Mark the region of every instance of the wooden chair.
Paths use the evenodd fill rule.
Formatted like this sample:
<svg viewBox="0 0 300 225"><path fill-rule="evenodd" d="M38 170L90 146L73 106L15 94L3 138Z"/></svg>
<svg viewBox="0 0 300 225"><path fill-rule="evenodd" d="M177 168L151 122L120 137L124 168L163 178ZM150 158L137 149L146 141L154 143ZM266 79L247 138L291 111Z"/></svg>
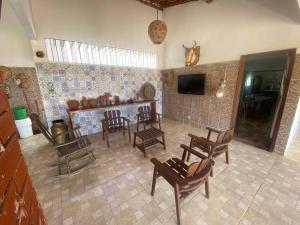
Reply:
<svg viewBox="0 0 300 225"><path fill-rule="evenodd" d="M144 131L146 128L146 126L150 124L152 128L154 124L154 123L158 123L159 130L161 130L161 114L157 113L154 114L156 115L152 115L153 113L151 110L150 106L142 106L138 108L137 121L137 131L139 131L139 125L142 124L143 124ZM154 117L156 118L153 118Z"/></svg>
<svg viewBox="0 0 300 225"><path fill-rule="evenodd" d="M154 169L151 194L153 196L155 191L156 179L157 177L162 176L174 189L175 195L175 199L177 218L177 224L180 225L181 223L181 219L180 200L186 197L190 193L204 183L205 183L205 189L206 197L209 198L209 176L213 166L214 162L211 156L208 157L198 152L187 146L182 144L181 146L183 149L183 154L181 159L175 158L170 159L166 162L162 163L155 158L152 158L151 161L154 165ZM201 160L188 165L185 162L187 154L192 154L200 158Z"/></svg>
<svg viewBox="0 0 300 225"><path fill-rule="evenodd" d="M131 142L130 124L130 120L126 118L121 116L121 114L120 110L111 110L109 111L105 111L104 114L104 119L100 122L102 122L103 134L103 140L107 139L106 140L107 142L107 146L110 147L109 137L109 133L120 131L123 131L123 135L125 135L125 131L128 130L129 142Z"/></svg>
<svg viewBox="0 0 300 225"><path fill-rule="evenodd" d="M89 164L85 164L78 167L74 168L70 166L71 161L81 159L89 156L90 162L97 160L90 148L91 143L87 136L82 136L80 131L80 127L76 127L69 132L69 138L66 143L62 144L56 144L55 139L51 133L40 120L37 114L33 114L29 116L35 123L39 129L48 140L51 144L52 143L56 150L59 158L58 162L49 166L58 166L59 171L59 175L64 175L62 168L66 166L67 168L67 174L71 174L77 172ZM62 133L58 135L63 135Z"/></svg>
<svg viewBox="0 0 300 225"><path fill-rule="evenodd" d="M224 153L225 153L226 159L226 163L229 164L229 157L228 146L233 137L233 129L222 131L215 129L216 128L207 127L208 133L207 137L201 137L191 134L189 134L190 138L191 136L190 147L194 149L197 148L206 153L214 158ZM216 138L214 142L212 139L212 133L216 133ZM187 161L189 161L190 157L190 153L188 153ZM213 177L213 170L211 174Z"/></svg>

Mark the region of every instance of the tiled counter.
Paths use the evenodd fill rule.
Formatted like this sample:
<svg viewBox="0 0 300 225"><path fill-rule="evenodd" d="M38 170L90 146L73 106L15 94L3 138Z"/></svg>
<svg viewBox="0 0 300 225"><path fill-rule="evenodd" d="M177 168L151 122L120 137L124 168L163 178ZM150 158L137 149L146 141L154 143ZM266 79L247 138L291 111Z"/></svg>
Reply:
<svg viewBox="0 0 300 225"><path fill-rule="evenodd" d="M121 115L130 119L131 123L131 124L135 124L137 121L136 115L137 113L138 107L143 106L147 106L152 104L152 108L153 107L153 103L156 104L156 102L154 101L146 101L144 102L136 103L120 105L116 105L110 106L103 108L96 108L83 110L71 111L69 113L71 121L72 126L77 127L75 126L80 126L81 128L80 130L83 135L86 135L101 132L102 130L101 120L104 118L104 111L109 110L119 110L121 111Z"/></svg>

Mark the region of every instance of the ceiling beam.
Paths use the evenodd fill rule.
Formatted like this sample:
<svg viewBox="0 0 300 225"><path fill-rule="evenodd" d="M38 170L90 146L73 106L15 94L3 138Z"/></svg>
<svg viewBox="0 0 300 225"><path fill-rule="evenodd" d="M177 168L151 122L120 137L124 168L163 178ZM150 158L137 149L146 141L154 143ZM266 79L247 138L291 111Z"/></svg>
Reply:
<svg viewBox="0 0 300 225"><path fill-rule="evenodd" d="M159 10L163 10L163 8L155 2L154 1L150 1L150 2L146 0L137 0L137 1L142 3L146 5L154 8Z"/></svg>
<svg viewBox="0 0 300 225"><path fill-rule="evenodd" d="M156 9L163 10L165 8L171 7L177 5L188 3L189 2L198 1L200 0L175 0L168 2L168 0L136 0L148 6L152 7ZM214 0L201 0L204 1L207 3L210 3Z"/></svg>

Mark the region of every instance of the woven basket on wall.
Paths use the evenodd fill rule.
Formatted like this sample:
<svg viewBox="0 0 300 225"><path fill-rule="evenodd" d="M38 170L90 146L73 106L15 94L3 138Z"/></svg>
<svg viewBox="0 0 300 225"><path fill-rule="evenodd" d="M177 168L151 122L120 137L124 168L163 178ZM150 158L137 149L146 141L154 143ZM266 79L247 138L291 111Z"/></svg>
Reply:
<svg viewBox="0 0 300 225"><path fill-rule="evenodd" d="M140 93L141 97L147 100L151 100L154 99L154 98L156 94L156 90L154 86L150 83L149 84L148 82L144 84L141 89Z"/></svg>

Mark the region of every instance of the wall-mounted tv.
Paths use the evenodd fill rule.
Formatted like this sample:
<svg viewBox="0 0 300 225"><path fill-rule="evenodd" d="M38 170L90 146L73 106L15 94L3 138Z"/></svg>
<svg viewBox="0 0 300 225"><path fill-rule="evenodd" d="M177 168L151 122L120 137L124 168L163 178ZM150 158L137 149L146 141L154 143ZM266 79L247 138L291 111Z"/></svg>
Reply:
<svg viewBox="0 0 300 225"><path fill-rule="evenodd" d="M205 91L205 74L193 74L191 75L179 75L178 78L178 93L181 94L200 95L204 95Z"/></svg>

